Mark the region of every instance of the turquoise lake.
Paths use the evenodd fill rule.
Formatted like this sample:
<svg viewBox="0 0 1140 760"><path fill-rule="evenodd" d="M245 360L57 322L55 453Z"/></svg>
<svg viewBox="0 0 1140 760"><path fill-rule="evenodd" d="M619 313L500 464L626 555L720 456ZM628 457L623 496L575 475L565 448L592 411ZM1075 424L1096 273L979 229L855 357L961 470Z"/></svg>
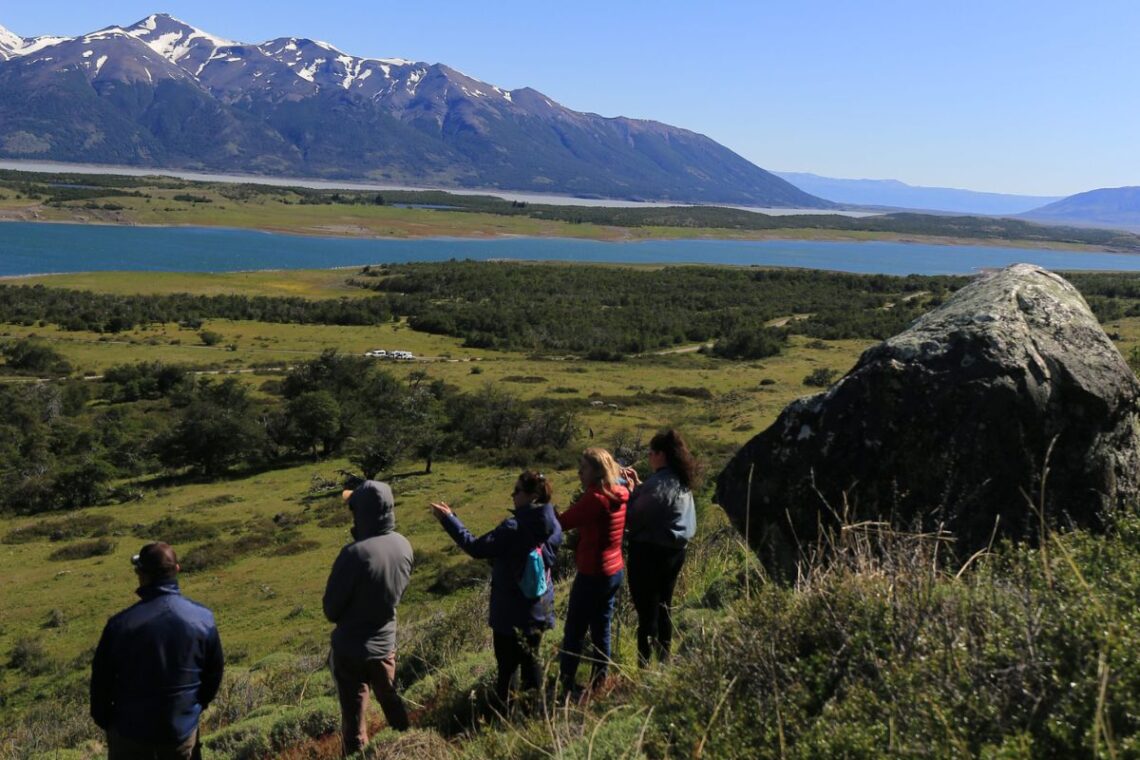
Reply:
<svg viewBox="0 0 1140 760"><path fill-rule="evenodd" d="M550 238L446 239L388 240L313 237L216 228L102 226L14 222L0 224L0 276L91 271L146 271L213 272L272 269L343 267L415 261L514 259L622 263L691 263L796 267L864 273L903 274L962 274L1023 261L1059 270L1140 270L1140 255L1072 252L978 246L946 246L915 243L790 241L725 241L695 240L612 243Z"/></svg>

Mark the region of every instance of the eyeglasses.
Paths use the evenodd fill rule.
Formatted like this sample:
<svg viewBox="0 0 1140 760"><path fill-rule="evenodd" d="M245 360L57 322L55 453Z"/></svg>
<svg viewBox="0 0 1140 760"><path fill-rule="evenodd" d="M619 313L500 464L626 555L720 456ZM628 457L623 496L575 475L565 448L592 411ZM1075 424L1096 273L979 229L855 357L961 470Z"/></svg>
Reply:
<svg viewBox="0 0 1140 760"><path fill-rule="evenodd" d="M132 566L136 568L140 567L140 555L135 553L130 559Z"/></svg>

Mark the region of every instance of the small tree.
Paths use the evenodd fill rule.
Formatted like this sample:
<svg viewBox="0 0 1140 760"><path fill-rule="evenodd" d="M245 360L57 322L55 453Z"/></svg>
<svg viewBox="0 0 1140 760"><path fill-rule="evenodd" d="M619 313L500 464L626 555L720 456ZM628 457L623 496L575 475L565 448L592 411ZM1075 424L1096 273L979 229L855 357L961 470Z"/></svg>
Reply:
<svg viewBox="0 0 1140 760"><path fill-rule="evenodd" d="M251 403L246 389L234 378L227 378L219 384L204 382L196 389L173 430L158 440L156 447L160 460L169 467L190 467L209 476L223 472L233 465L252 458L266 446L266 433L250 413Z"/></svg>
<svg viewBox="0 0 1140 760"><path fill-rule="evenodd" d="M223 337L222 335L216 332L207 330L202 330L198 335L203 345L210 346L214 346L220 343Z"/></svg>
<svg viewBox="0 0 1140 760"><path fill-rule="evenodd" d="M13 370L23 373L60 376L70 374L71 367L64 357L43 340L29 338L0 345L0 350L6 361L6 366Z"/></svg>
<svg viewBox="0 0 1140 760"><path fill-rule="evenodd" d="M288 402L287 414L292 438L299 448L311 452L315 459L318 455L318 446L321 447L323 455L327 456L335 450L343 440L341 433L341 411L339 403L327 390L305 392Z"/></svg>

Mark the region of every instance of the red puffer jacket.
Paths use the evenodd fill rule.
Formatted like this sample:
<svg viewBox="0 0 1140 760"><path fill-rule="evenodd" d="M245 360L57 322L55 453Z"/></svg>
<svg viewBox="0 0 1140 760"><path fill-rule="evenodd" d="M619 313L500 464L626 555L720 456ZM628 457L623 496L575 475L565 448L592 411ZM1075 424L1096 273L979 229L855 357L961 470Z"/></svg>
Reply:
<svg viewBox="0 0 1140 760"><path fill-rule="evenodd" d="M615 485L608 494L599 486L593 485L565 512L558 516L563 530L579 529L579 537L575 557L578 572L590 576L612 575L624 568L621 549L629 492L625 486Z"/></svg>

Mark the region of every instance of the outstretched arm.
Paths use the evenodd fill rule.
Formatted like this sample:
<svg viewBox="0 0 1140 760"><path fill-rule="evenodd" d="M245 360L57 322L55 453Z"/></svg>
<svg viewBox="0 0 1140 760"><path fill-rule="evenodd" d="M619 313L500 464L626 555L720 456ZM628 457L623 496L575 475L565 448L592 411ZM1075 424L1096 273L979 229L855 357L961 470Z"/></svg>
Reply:
<svg viewBox="0 0 1140 760"><path fill-rule="evenodd" d="M512 539L517 531L514 520L508 519L492 531L476 538L453 513L449 511L439 518L442 525L457 546L474 559L489 559L510 551L513 545Z"/></svg>

